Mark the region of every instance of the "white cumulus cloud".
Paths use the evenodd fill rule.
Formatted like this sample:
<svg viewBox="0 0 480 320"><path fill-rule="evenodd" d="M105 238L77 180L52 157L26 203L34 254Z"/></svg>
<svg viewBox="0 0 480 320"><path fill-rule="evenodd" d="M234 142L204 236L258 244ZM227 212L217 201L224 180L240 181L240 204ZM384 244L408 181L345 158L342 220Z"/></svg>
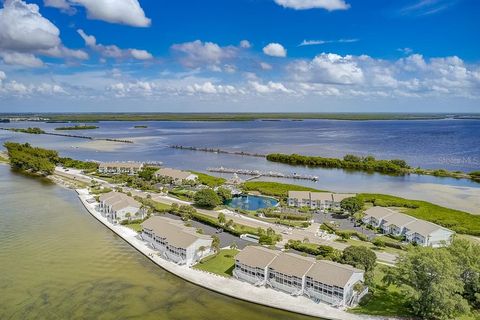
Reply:
<svg viewBox="0 0 480 320"><path fill-rule="evenodd" d="M279 92L286 93L292 93L293 91L285 87L283 83L270 81L266 84L261 83L257 81L250 81L249 83L253 90L257 92L262 94Z"/></svg>
<svg viewBox="0 0 480 320"><path fill-rule="evenodd" d="M152 54L145 50L133 49L122 49L115 45L106 45L98 44L96 39L93 35L89 35L85 33L82 29L78 29L77 31L84 41L87 46L93 50L97 52L104 58L123 59L127 59L148 60L153 59Z"/></svg>
<svg viewBox="0 0 480 320"><path fill-rule="evenodd" d="M0 56L6 64L17 65L26 67L30 67L34 68L43 66L43 61L38 58L32 54L31 53L11 52L4 52L0 51Z"/></svg>
<svg viewBox="0 0 480 320"><path fill-rule="evenodd" d="M240 41L240 46L241 48L245 48L246 49L251 48L252 45L251 44L248 40L244 40Z"/></svg>
<svg viewBox="0 0 480 320"><path fill-rule="evenodd" d="M349 55L343 56L331 53L322 53L309 62L305 61L300 61L295 63L290 67L294 76L301 81L343 84L351 84L360 83L364 80L364 75L361 68L352 56Z"/></svg>
<svg viewBox="0 0 480 320"><path fill-rule="evenodd" d="M30 67L38 67L43 65L41 60L35 55L44 55L61 58L87 59L88 55L84 52L80 50L74 50L64 47L61 41L59 29L50 21L42 16L39 11L39 7L35 4L28 4L21 0L6 0L2 9L0 9L0 55L6 64L15 64Z"/></svg>
<svg viewBox="0 0 480 320"><path fill-rule="evenodd" d="M216 69L221 70L219 66L223 61L235 57L237 52L238 48L232 46L222 47L215 43L211 42L203 42L199 40L195 40L195 41L178 44L174 44L171 48L178 57L181 64L189 68L196 68L206 66L211 68L216 66Z"/></svg>
<svg viewBox="0 0 480 320"><path fill-rule="evenodd" d="M35 4L28 4L20 0L8 0L4 2L4 8L0 10L0 49L19 51L29 51L52 48L60 45L61 41L59 37L60 33L59 29L47 19L42 16L39 12L39 7Z"/></svg>
<svg viewBox="0 0 480 320"><path fill-rule="evenodd" d="M351 7L343 0L274 0L277 4L282 6L286 8L289 8L297 10L316 9L324 9L329 11L340 10L345 10Z"/></svg>
<svg viewBox="0 0 480 320"><path fill-rule="evenodd" d="M287 53L286 49L280 44L278 43L271 43L266 46L263 49L264 54L269 55L267 56L282 57L286 57Z"/></svg>
<svg viewBox="0 0 480 320"><path fill-rule="evenodd" d="M138 27L147 27L151 25L151 20L145 16L145 13L137 0L44 0L45 6L53 7L61 9L67 12L75 12L75 6L82 6L86 9L88 18L112 23L123 24Z"/></svg>

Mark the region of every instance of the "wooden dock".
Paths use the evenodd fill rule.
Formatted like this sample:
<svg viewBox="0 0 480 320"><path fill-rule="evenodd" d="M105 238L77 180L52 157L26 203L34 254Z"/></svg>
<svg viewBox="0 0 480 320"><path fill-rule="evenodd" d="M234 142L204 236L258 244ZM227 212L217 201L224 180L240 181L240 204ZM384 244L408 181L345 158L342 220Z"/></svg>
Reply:
<svg viewBox="0 0 480 320"><path fill-rule="evenodd" d="M318 177L311 175L306 175L294 173L290 174L286 174L278 172L270 171L251 170L245 169L237 169L231 168L218 167L214 168L208 168L207 171L212 172L237 174L242 175L255 176L249 179L250 180L264 176L265 177L269 177L289 179L308 180L314 181L318 181Z"/></svg>

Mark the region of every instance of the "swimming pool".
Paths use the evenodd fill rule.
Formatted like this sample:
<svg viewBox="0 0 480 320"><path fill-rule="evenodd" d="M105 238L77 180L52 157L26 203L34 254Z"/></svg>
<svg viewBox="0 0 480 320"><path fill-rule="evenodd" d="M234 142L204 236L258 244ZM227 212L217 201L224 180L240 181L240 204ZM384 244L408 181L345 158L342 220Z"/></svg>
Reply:
<svg viewBox="0 0 480 320"><path fill-rule="evenodd" d="M240 195L242 196L237 196L225 202L225 205L229 206L229 207L247 210L256 210L276 206L279 202L274 198L252 195Z"/></svg>

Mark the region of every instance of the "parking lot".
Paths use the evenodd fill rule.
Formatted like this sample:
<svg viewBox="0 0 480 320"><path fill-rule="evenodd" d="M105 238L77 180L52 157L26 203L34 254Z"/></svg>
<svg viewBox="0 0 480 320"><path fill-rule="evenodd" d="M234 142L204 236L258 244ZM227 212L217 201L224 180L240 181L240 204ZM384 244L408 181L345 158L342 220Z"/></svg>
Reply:
<svg viewBox="0 0 480 320"><path fill-rule="evenodd" d="M356 223L354 219L347 215L334 214L330 213L323 213L319 212L319 213L313 213L314 221L320 223L328 222L332 223L337 226L341 230L354 230L366 235L370 239L374 238L376 235L374 231L366 228Z"/></svg>

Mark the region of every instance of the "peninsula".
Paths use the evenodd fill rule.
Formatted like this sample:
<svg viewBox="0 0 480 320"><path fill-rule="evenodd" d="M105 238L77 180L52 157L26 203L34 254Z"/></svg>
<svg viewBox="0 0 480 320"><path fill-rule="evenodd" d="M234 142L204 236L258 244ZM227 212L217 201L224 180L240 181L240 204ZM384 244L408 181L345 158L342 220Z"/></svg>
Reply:
<svg viewBox="0 0 480 320"><path fill-rule="evenodd" d="M169 168L152 167L130 162L116 162L103 165L59 157L57 152L16 143L6 143L9 162L13 168L49 176L56 181L76 189L83 204L94 217L161 267L189 281L226 295L272 307L329 319L375 319L380 315L410 316L416 314L406 301L417 301L415 297L430 294L429 287L415 287L404 277L412 266L428 258L432 268L449 262L458 273L467 266L464 261L452 259L466 247L471 248L466 255L475 254L478 246L460 234L478 235L479 217L422 202L381 195L361 194L340 194L269 182L243 182L238 178L227 180ZM274 196L275 201L260 201L264 206L254 210L232 206L230 201L237 193L239 189L242 197L249 197L252 202L259 197ZM398 296L398 290L407 287L416 295ZM466 295L461 303L472 303ZM252 268L264 271L252 274ZM471 283L465 282L466 294ZM458 225L446 226L456 220ZM351 312L371 315L366 317ZM444 277L456 277L450 273ZM433 272L443 272L441 268ZM447 290L443 294L452 294Z"/></svg>

